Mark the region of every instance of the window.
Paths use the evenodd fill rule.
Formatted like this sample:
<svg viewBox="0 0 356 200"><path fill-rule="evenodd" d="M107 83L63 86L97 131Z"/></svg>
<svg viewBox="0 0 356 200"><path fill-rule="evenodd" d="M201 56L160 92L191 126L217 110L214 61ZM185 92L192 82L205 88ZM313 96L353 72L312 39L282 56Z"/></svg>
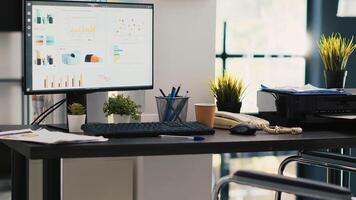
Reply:
<svg viewBox="0 0 356 200"><path fill-rule="evenodd" d="M305 56L307 49L307 0L217 0L217 7L216 46L216 75L220 75L223 73L228 73L243 79L247 89L243 102L241 112L257 112L257 91L262 83L270 86L283 86L290 85L299 86L305 84Z"/></svg>

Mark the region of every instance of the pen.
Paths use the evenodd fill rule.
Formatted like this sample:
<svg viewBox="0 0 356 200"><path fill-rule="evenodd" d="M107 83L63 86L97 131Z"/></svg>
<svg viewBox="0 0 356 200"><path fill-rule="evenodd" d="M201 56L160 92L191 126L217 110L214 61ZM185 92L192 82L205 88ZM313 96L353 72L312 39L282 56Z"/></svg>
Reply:
<svg viewBox="0 0 356 200"><path fill-rule="evenodd" d="M174 101L174 99L173 99L175 96L176 88L173 86L171 90L171 92L168 96L169 98L167 100L167 104L165 114L164 121L170 121L171 117L171 110L175 111L173 110L175 109L169 109L168 107L170 106L172 108Z"/></svg>
<svg viewBox="0 0 356 200"><path fill-rule="evenodd" d="M186 136L170 135L160 135L161 138L175 138L180 139L178 138L185 139L196 141L200 141L205 140L205 137L199 136Z"/></svg>
<svg viewBox="0 0 356 200"><path fill-rule="evenodd" d="M173 86L171 90L171 93L168 95L171 97L175 97L176 92L176 88Z"/></svg>
<svg viewBox="0 0 356 200"><path fill-rule="evenodd" d="M163 97L167 97L166 96L162 89L159 89L159 90L161 93Z"/></svg>
<svg viewBox="0 0 356 200"><path fill-rule="evenodd" d="M189 91L186 91L186 93L184 97L187 97L189 93Z"/></svg>
<svg viewBox="0 0 356 200"><path fill-rule="evenodd" d="M179 85L175 94L175 97L177 97L181 87L181 85Z"/></svg>

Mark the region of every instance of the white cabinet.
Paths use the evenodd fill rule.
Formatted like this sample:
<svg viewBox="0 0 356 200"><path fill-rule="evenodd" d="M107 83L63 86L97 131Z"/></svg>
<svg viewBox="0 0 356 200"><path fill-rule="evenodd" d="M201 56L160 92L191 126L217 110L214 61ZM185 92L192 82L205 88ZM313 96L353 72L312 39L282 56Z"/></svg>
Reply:
<svg viewBox="0 0 356 200"><path fill-rule="evenodd" d="M136 200L211 200L212 178L212 154L207 154L205 155L180 155L158 156L154 156L138 157L136 168Z"/></svg>
<svg viewBox="0 0 356 200"><path fill-rule="evenodd" d="M63 159L62 164L62 200L76 200L80 199L91 200L133 200L134 190L134 158L84 158L80 159ZM31 160L29 164L29 200L42 200L42 160Z"/></svg>
<svg viewBox="0 0 356 200"><path fill-rule="evenodd" d="M63 200L76 200L80 199L91 200L133 200L133 178L134 160L129 158L86 158L82 159L63 159Z"/></svg>
<svg viewBox="0 0 356 200"><path fill-rule="evenodd" d="M42 160L30 160L29 163L29 170L28 168L29 176L29 183L28 187L29 191L29 200L42 200L42 184L43 180L42 171Z"/></svg>

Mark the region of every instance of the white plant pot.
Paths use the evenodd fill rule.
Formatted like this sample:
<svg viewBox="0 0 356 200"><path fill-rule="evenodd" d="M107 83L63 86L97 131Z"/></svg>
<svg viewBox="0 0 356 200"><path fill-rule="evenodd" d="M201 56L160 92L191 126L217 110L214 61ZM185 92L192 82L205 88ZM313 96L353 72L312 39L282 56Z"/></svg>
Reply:
<svg viewBox="0 0 356 200"><path fill-rule="evenodd" d="M130 121L130 117L131 119L130 115L125 115L113 114L113 119L114 123L129 123Z"/></svg>
<svg viewBox="0 0 356 200"><path fill-rule="evenodd" d="M86 115L68 115L68 120L69 132L74 133L81 133L84 131L81 128L81 127L84 123L85 125Z"/></svg>

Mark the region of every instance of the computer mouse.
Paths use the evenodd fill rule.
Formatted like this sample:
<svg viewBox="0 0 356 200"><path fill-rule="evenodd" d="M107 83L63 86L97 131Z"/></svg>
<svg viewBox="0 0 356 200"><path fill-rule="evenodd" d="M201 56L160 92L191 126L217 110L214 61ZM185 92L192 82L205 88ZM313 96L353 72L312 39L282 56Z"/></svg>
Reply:
<svg viewBox="0 0 356 200"><path fill-rule="evenodd" d="M239 124L230 129L230 133L234 135L254 135L257 130L256 126L250 124L246 124L242 123L243 124Z"/></svg>

